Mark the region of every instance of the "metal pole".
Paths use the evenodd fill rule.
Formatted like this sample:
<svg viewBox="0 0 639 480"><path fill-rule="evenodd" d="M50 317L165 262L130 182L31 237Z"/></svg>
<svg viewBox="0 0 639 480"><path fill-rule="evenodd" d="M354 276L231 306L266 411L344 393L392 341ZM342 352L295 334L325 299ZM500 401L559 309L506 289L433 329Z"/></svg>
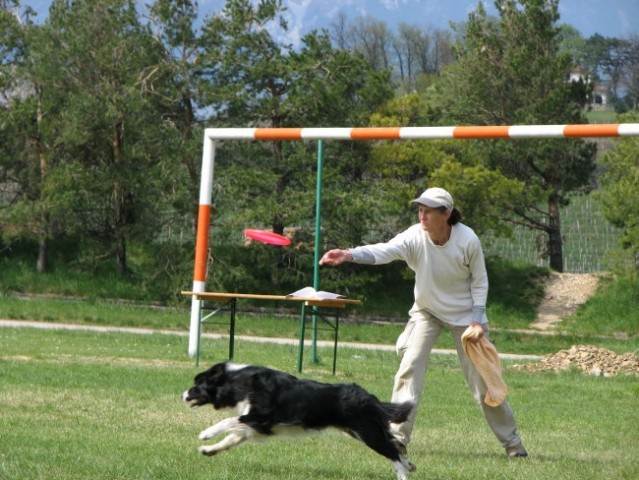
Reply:
<svg viewBox="0 0 639 480"><path fill-rule="evenodd" d="M215 142L205 134L203 147L202 162L196 243L196 250L194 266L193 286L192 291L199 293L205 291L207 271L210 221L215 148ZM190 357L199 356L200 339L201 301L194 296L192 298L188 351Z"/></svg>
<svg viewBox="0 0 639 480"><path fill-rule="evenodd" d="M319 266L321 242L321 209L322 187L323 165L323 142L320 138L318 142L317 155L317 170L316 193L315 231L314 262L314 270L313 285L316 290L320 289L319 274ZM317 308L313 306L312 325L312 359L313 363L318 363L317 348Z"/></svg>

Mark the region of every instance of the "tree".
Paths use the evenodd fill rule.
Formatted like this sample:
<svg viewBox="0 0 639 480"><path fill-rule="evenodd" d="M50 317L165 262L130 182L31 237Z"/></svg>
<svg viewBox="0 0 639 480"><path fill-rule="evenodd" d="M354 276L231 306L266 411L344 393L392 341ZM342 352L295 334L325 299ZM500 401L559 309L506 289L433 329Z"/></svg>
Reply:
<svg viewBox="0 0 639 480"><path fill-rule="evenodd" d="M394 68L398 70L400 81L404 92L423 91L424 78L439 74L441 68L447 64L452 63L452 43L449 32L437 29L422 29L401 22L396 33L393 38L393 48L395 56Z"/></svg>
<svg viewBox="0 0 639 480"><path fill-rule="evenodd" d="M397 60L400 80L405 91L409 91L413 90L412 80L417 63L417 58L419 50L424 50L423 46L424 40L421 36L417 28L401 23L399 26L399 31L393 42L393 47Z"/></svg>
<svg viewBox="0 0 639 480"><path fill-rule="evenodd" d="M460 124L494 125L587 123L583 111L589 100L590 86L583 82L566 81L574 62L569 54L560 52L560 30L556 24L558 20L558 0L497 0L495 4L500 17L498 22L491 21L481 4L469 17L464 35L456 46L457 62L445 72L439 85L438 102L446 120ZM570 193L590 188L594 166L594 146L581 140L530 140L480 142L478 146L489 166L508 178L527 184L526 191L516 202L506 208L502 215L511 222L544 232L547 236L547 252L551 268L563 272L563 251L561 233L560 207L566 203Z"/></svg>
<svg viewBox="0 0 639 480"><path fill-rule="evenodd" d="M8 2L0 11L0 22L3 35L0 42L1 62L0 71L2 98L2 114L3 120L0 124L0 135L4 136L0 150L0 170L2 174L2 185L10 191L6 198L7 204L2 215L11 226L11 236L34 235L38 240L38 252L36 268L39 273L46 272L48 265L48 250L49 238L53 234L49 209L44 188L49 167L53 137L45 125L50 106L41 75L42 71L32 51L32 46L38 44L42 29L31 22L29 18L33 12L28 8L23 18L19 13L19 3Z"/></svg>
<svg viewBox="0 0 639 480"><path fill-rule="evenodd" d="M583 65L583 61L582 58L584 54L586 41L581 32L571 25L566 23L559 25L560 43L560 47L561 51L568 52L575 61L577 65Z"/></svg>
<svg viewBox="0 0 639 480"><path fill-rule="evenodd" d="M596 193L597 197L601 203L604 214L611 223L623 231L620 241L623 248L629 252L633 259L633 267L636 272L639 268L639 139L635 137L615 140L615 148L606 152L602 157L601 162L604 172L600 180L600 188ZM639 113L626 114L621 120L627 122L639 122Z"/></svg>
<svg viewBox="0 0 639 480"><path fill-rule="evenodd" d="M203 52L199 64L202 75L202 94L211 117L208 121L210 126L258 127L323 126L339 124L349 126L366 124L371 111L393 95L388 70L376 71L361 55L333 48L327 35L312 31L302 39L302 45L295 50L271 33L285 29L280 1L264 0L256 4L247 0L229 0L223 9L203 26ZM299 142L223 142L217 148L215 202L218 232L237 232L247 225L263 226L281 234L287 226L299 228L300 244L307 245L292 258L274 258L272 263L283 268L270 268L271 283L279 284L284 270L295 271L302 255L312 250L316 168L316 144ZM367 171L367 156L370 146L367 142L340 142L325 149L325 184L331 186L324 196L323 205L333 213L323 224L324 237L330 242L361 236L366 229L368 216L373 211L361 212L361 199L355 192L365 192L364 177ZM353 223L355 203L361 217ZM272 255L280 254L271 248Z"/></svg>
<svg viewBox="0 0 639 480"><path fill-rule="evenodd" d="M376 20L368 16L361 16L350 25L348 35L351 40L351 48L356 52L362 55L372 66L376 70L388 69L391 65L390 52L392 44L392 35L387 25L384 21Z"/></svg>
<svg viewBox="0 0 639 480"><path fill-rule="evenodd" d="M157 0L150 7L150 19L154 34L164 50L164 54L157 68L162 71L168 80L163 90L150 92L158 96L158 100L165 105L164 114L160 121L176 134L167 138L164 146L167 156L178 158L188 173L190 184L181 188L189 192L196 192L199 184L199 164L201 157L201 121L198 117L199 81L197 58L202 53L201 42L194 25L197 18L197 4L190 0ZM192 204L194 219L193 224L197 224L197 205Z"/></svg>
<svg viewBox="0 0 639 480"><path fill-rule="evenodd" d="M513 203L520 197L525 189L523 182L508 178L488 166L489 162L471 143L452 140L415 140L396 142L377 142L372 151L372 169L379 177L393 210L387 213L397 223L389 222L388 236L415 220L415 210L403 208L428 186L440 186L454 193L456 204L464 214L465 222L470 225L479 233L491 232L498 235L510 235L511 231L503 222L501 214L504 208ZM431 114L429 105L424 97L415 93L391 101L378 110L372 117L371 123L377 126L412 126L426 124Z"/></svg>
<svg viewBox="0 0 639 480"><path fill-rule="evenodd" d="M432 77L438 74L441 68L453 61L451 32L439 29L422 28L400 22L396 32L391 31L384 21L374 20L366 16L359 17L349 23L345 14L340 13L331 25L331 37L337 48L361 54L376 70L391 69L393 80L398 83L401 92L424 91L432 82Z"/></svg>
<svg viewBox="0 0 639 480"><path fill-rule="evenodd" d="M52 4L49 17L41 26L28 22L29 9L23 20L0 9L3 34L0 41L0 82L5 101L0 103L0 186L8 192L0 197L0 216L7 226L4 235L30 239L36 237L39 243L38 271L46 270L48 240L55 237L81 242L85 248L81 254L95 264L98 258L115 259L120 273L129 272L127 245L132 240L149 246L159 238L167 246L166 225L173 222L189 223L183 219L194 189L185 177L189 171L193 183L198 182L193 159L200 156L201 136L192 134L197 125L194 112L192 71L194 35L188 27L195 18L195 8L187 1L159 0L151 9L156 29L141 24L135 2L115 0L91 0L72 2L60 0Z"/></svg>
<svg viewBox="0 0 639 480"><path fill-rule="evenodd" d="M285 103L296 74L290 66L292 47L278 42L269 32L269 25L277 21L284 31L287 27L281 15L284 10L279 0L264 0L255 5L247 0L229 0L220 13L213 16L203 28L203 42L204 52L198 66L203 70L201 86L204 100L214 113L214 120L217 125L281 127L286 125L288 115ZM256 189L274 192L273 202L265 200L264 195L260 195L262 201L254 206L259 210L266 208L268 222L276 233L283 233L286 215L282 200L283 193L287 186L289 167L284 159L282 142L274 142L270 145L271 153L263 176L254 176L261 168L260 162L253 163L252 156L245 153L239 164L231 164L230 185L251 185ZM240 203L235 202L234 210L241 210ZM265 148L263 143L258 149Z"/></svg>
<svg viewBox="0 0 639 480"><path fill-rule="evenodd" d="M633 73L627 69L637 62L633 60L633 42L632 37L627 40L618 38L604 37L599 34L595 34L587 39L579 58L587 73L596 81L607 83L612 97L612 101L618 111L628 109L623 104L620 87L626 87L628 75Z"/></svg>
<svg viewBox="0 0 639 480"><path fill-rule="evenodd" d="M629 107L635 111L639 111L639 35L632 35L625 41L626 49L626 61L623 68L623 72L621 82L626 91L626 96L628 99Z"/></svg>
<svg viewBox="0 0 639 480"><path fill-rule="evenodd" d="M151 212L170 200L170 195L160 196L158 192L170 193L172 189L166 184L178 180L179 174L162 152L163 141L171 132L158 120L163 118L166 106L153 92L163 91L168 78L160 67L163 60L163 48L140 23L134 2L126 0L87 0L76 2L56 0L52 5L40 42L33 46L48 94L57 96L58 118L51 119L60 147L56 154L56 168L49 170L48 194L51 204L67 227L67 233L87 234L107 246L107 256L115 258L119 272L128 273L127 244L132 237L145 237L157 227L158 216Z"/></svg>

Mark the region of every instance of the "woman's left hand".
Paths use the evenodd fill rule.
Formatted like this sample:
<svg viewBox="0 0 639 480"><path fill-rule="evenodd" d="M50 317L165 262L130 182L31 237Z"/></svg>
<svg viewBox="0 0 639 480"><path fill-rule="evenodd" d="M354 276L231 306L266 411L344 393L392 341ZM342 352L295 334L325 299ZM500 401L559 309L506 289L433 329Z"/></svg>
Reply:
<svg viewBox="0 0 639 480"><path fill-rule="evenodd" d="M476 322L472 322L469 326L467 330L467 337L474 341L478 341L484 337L484 328L482 324Z"/></svg>

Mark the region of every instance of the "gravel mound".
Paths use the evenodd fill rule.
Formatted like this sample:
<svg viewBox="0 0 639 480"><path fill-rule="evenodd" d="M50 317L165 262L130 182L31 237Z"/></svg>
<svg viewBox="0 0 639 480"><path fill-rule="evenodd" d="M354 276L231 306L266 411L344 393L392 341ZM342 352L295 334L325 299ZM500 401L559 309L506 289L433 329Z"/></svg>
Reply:
<svg viewBox="0 0 639 480"><path fill-rule="evenodd" d="M535 372L546 371L561 371L573 368L579 369L583 372L591 375L609 377L617 375L639 375L639 356L631 352L620 355L607 349L589 345L574 345L569 349L544 356L539 362L516 366L518 369Z"/></svg>

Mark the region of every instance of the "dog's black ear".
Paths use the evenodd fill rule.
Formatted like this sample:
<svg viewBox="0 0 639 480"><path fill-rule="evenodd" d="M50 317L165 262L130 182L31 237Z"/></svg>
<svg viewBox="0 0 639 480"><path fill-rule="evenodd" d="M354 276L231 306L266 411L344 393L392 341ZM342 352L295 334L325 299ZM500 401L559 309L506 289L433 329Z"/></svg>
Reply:
<svg viewBox="0 0 639 480"><path fill-rule="evenodd" d="M218 386L223 384L226 380L226 374L227 368L226 363L220 363L215 365L209 369L208 381L214 385Z"/></svg>
<svg viewBox="0 0 639 480"><path fill-rule="evenodd" d="M215 384L219 381L223 379L226 371L225 363L219 363L221 364L216 364L209 368L208 370L201 372L194 377L194 381L195 385L210 384Z"/></svg>
<svg viewBox="0 0 639 480"><path fill-rule="evenodd" d="M202 383L206 380L207 372L201 372L194 377L194 384L197 385Z"/></svg>

